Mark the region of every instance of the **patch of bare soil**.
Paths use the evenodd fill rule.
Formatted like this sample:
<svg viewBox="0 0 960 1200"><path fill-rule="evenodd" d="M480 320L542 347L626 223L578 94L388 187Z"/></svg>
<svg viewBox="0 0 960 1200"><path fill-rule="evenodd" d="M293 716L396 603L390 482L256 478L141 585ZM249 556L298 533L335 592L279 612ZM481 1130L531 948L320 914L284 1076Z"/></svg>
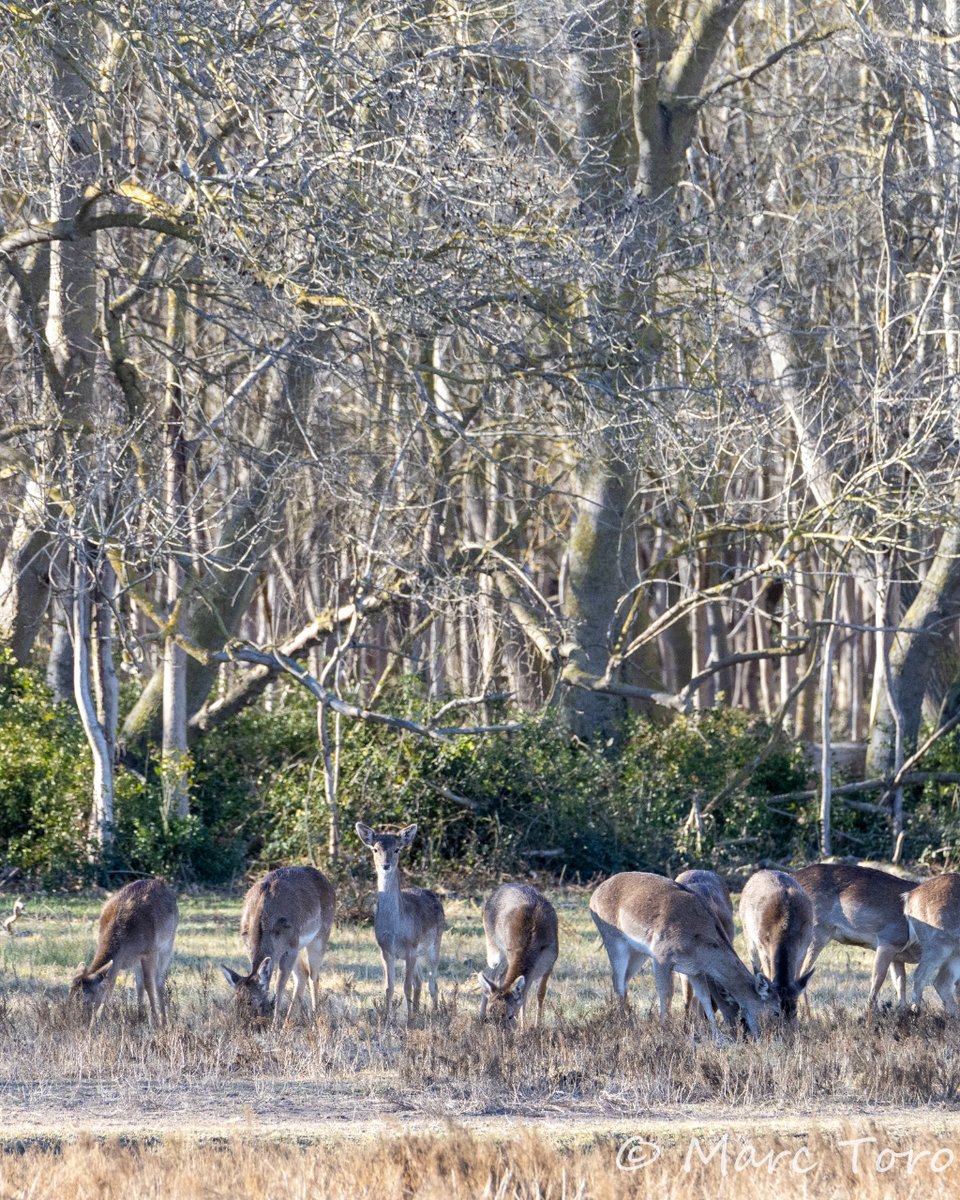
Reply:
<svg viewBox="0 0 960 1200"><path fill-rule="evenodd" d="M743 1135L797 1137L818 1133L838 1133L852 1125L878 1124L897 1136L919 1132L960 1137L960 1109L873 1107L856 1112L840 1105L787 1115L760 1109L696 1105L626 1111L599 1104L531 1104L529 1113L463 1110L451 1102L415 1107L393 1097L369 1094L341 1083L292 1078L228 1082L214 1091L181 1085L170 1079L146 1081L134 1096L129 1086L89 1081L0 1084L0 1141L52 1142L92 1136L136 1139L243 1137L323 1142L442 1132L455 1126L498 1139L515 1136L521 1127L564 1144L642 1136L667 1144L698 1136Z"/></svg>

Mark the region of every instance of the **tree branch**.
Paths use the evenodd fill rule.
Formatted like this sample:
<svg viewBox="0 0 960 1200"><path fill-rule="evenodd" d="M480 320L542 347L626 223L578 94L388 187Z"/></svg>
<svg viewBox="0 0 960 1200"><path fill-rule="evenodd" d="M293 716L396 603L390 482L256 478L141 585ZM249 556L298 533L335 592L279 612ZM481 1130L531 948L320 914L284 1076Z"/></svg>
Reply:
<svg viewBox="0 0 960 1200"><path fill-rule="evenodd" d="M287 674L304 687L319 701L333 711L347 718L384 726L442 743L447 743L456 736L509 731L520 728L519 724L503 724L490 726L458 727L435 729L407 719L371 710L343 700L292 659L281 654L264 652L251 647L233 644L221 651L205 652L194 646L183 645L185 649L200 661L207 664L237 662L266 667L275 672Z"/></svg>
<svg viewBox="0 0 960 1200"><path fill-rule="evenodd" d="M822 31L814 29L809 30L769 54L765 58L738 71L729 74L707 89L701 96L700 105L705 104L723 90L739 83L749 82L778 63L781 59L793 52L828 39L846 27L841 25L836 25Z"/></svg>

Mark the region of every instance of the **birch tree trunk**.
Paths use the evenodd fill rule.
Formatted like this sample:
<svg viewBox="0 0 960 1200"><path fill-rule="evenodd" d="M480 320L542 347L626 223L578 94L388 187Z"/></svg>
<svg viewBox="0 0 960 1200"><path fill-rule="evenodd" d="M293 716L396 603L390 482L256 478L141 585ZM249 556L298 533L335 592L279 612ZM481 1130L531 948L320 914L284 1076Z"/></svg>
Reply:
<svg viewBox="0 0 960 1200"><path fill-rule="evenodd" d="M167 368L165 436L166 470L165 484L168 533L171 543L166 566L166 596L168 619L173 627L164 640L163 661L162 739L161 777L165 823L171 815L186 819L189 813L189 773L187 731L187 663L185 651L177 639L181 582L180 557L186 553L186 532L184 528L186 455L183 424L183 412L178 357L183 352L184 324L183 299L174 288L168 292L168 315L167 338L170 351Z"/></svg>

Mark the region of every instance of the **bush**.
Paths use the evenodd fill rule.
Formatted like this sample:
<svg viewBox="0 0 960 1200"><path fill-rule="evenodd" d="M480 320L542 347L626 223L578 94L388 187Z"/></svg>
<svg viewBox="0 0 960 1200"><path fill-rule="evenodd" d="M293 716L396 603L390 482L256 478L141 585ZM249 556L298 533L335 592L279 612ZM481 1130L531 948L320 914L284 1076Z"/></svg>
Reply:
<svg viewBox="0 0 960 1200"><path fill-rule="evenodd" d="M92 763L79 719L65 706L54 706L49 691L34 672L8 667L0 691L0 851L6 864L23 870L50 884L65 882L84 870L87 854L86 832L92 783Z"/></svg>
<svg viewBox="0 0 960 1200"><path fill-rule="evenodd" d="M727 865L810 852L816 845L816 826L805 804L768 806L764 798L804 786L806 769L799 748L785 741L749 771L770 730L741 711L719 709L658 727L636 717L617 753L570 738L555 709L535 717L500 712L519 724L511 734L463 736L448 742L430 741L369 724L344 721L342 729L340 819L346 865L370 871L369 857L355 842L353 823L420 823L412 865L424 877L546 869L585 879L627 868L673 872L693 863ZM191 817L163 820L160 779L154 769L145 781L126 771L117 774L115 868L213 884L230 883L251 867L264 868L311 856L324 859L329 819L317 743L315 703L302 688L277 686L271 710L249 708L197 743L191 756ZM71 705L56 706L35 673L16 670L0 693L0 848L6 860L50 883L83 877L87 867L86 828L92 773L86 741ZM392 710L425 721L429 707L416 686L409 682L388 701ZM696 799L702 808L741 774L744 780L695 827L688 821Z"/></svg>
<svg viewBox="0 0 960 1200"><path fill-rule="evenodd" d="M805 786L806 767L800 747L783 742L704 821L699 841L683 828L696 796L704 803L756 757L770 730L739 711L717 710L658 728L638 718L631 723L623 746L614 757L602 746L588 747L568 735L554 709L539 717L517 717L520 728L505 736L465 736L446 744L428 742L370 725L345 724L341 752L341 829L351 831L355 819L371 823L419 823L423 831L414 848L420 871L439 869L509 871L549 868L582 879L626 869L673 870L690 863L789 856L812 834L804 804L793 805L789 823L764 805L765 797ZM319 771L309 759L288 771L266 794L265 862L301 856L324 841L327 816ZM406 715L424 718L422 706L407 696Z"/></svg>

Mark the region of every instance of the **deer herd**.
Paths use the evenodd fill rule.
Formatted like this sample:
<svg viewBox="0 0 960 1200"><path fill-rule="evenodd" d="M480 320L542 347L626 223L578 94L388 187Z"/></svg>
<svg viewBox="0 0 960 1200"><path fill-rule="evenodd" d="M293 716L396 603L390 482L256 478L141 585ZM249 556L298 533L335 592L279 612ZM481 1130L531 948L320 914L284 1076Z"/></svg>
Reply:
<svg viewBox="0 0 960 1200"><path fill-rule="evenodd" d="M750 876L740 895L739 913L750 969L734 948L734 911L728 886L711 870L686 871L675 880L645 872L622 872L601 883L590 897L590 912L609 959L614 992L625 1009L629 981L649 958L663 1022L669 1015L676 973L683 977L687 1011L698 1004L714 1036L719 1039L718 1012L729 1028L757 1035L768 1020L793 1023L821 952L830 940L876 951L867 1009L874 1008L886 974L893 972L901 1008L907 1005L906 964L914 964L913 1001L919 1008L925 988L933 984L948 1014L956 1015L960 963L960 874L943 874L919 883L867 866L821 862L792 872L764 869ZM251 963L247 975L222 965L239 1018L279 1023L287 980L294 979L285 1022L303 1000L307 982L314 1013L319 1003L319 975L334 921L335 891L326 876L312 866L289 866L270 872L247 890L239 929ZM129 882L107 901L101 913L96 954L89 966L81 963L70 990L96 1023L121 972L133 970L140 1007L146 994L153 1024L166 1023L164 985L179 920L175 893L158 879ZM537 991L537 1025L542 1019L547 983L559 955L558 915L547 897L527 883L505 883L489 895L482 912L488 968L478 973L481 1017L505 1026L523 1025L530 996ZM400 886L399 858L417 834L416 824L392 834L357 823L357 835L372 854L378 882L374 934L383 959L386 1015L391 1013L398 959L403 962L403 986L408 1024L417 1010L425 977L433 1011L438 1007L437 976L445 917L439 896L425 888Z"/></svg>

